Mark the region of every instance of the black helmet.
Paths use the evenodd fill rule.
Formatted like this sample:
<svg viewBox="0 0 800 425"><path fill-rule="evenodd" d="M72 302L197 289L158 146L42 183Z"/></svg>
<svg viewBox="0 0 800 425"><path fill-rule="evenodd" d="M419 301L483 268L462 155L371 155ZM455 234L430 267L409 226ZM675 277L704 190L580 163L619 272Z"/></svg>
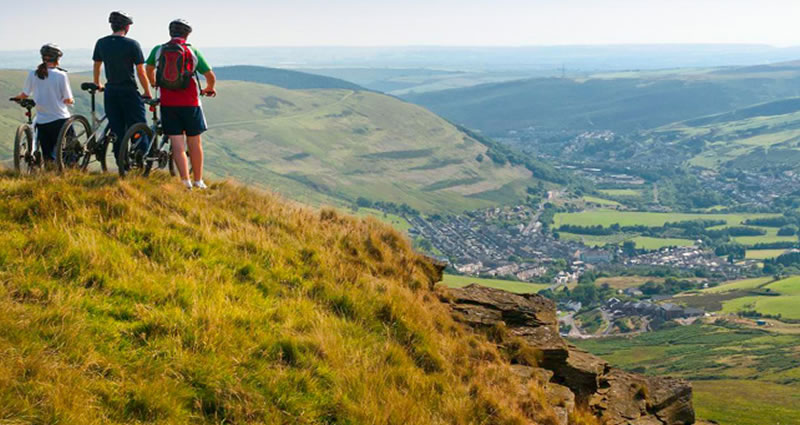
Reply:
<svg viewBox="0 0 800 425"><path fill-rule="evenodd" d="M112 11L109 17L109 23L115 26L120 27L124 27L133 24L133 20L130 15L122 11Z"/></svg>
<svg viewBox="0 0 800 425"><path fill-rule="evenodd" d="M188 21L181 19L174 19L169 25L169 32L171 37L185 37L192 33L192 28Z"/></svg>
<svg viewBox="0 0 800 425"><path fill-rule="evenodd" d="M63 56L63 52L56 44L48 43L41 47L40 52L41 57L46 61L50 62L54 62Z"/></svg>

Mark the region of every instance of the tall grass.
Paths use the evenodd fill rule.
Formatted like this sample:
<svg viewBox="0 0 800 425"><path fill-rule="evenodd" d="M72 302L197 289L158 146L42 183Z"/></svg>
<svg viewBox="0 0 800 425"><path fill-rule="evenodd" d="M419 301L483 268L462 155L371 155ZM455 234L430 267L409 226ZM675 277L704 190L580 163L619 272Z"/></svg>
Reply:
<svg viewBox="0 0 800 425"><path fill-rule="evenodd" d="M523 383L509 369L507 356L484 338L457 325L432 291L438 272L412 249L404 236L373 219L361 221L330 209L316 211L230 183L217 183L207 192L186 192L162 175L121 181L115 177L75 175L20 178L0 175L0 423L84 424L103 423L375 424L522 424L553 416L547 404L520 395Z"/></svg>

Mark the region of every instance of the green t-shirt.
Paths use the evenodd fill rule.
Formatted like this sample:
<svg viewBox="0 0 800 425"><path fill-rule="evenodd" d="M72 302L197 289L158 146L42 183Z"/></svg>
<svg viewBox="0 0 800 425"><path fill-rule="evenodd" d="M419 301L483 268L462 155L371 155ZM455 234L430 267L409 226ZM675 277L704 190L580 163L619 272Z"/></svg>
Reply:
<svg viewBox="0 0 800 425"><path fill-rule="evenodd" d="M193 46L189 45L190 48L196 57L197 61L196 71L200 74L204 74L212 70L205 59L201 52ZM159 51L162 45L156 45L151 51L146 61L146 64L152 66L157 66L156 62L158 61Z"/></svg>

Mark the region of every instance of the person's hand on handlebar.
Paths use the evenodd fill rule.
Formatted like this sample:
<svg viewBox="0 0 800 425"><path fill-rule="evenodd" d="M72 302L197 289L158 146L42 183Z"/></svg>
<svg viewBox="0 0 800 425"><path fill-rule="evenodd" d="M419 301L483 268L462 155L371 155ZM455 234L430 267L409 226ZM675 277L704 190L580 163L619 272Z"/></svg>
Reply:
<svg viewBox="0 0 800 425"><path fill-rule="evenodd" d="M201 90L200 94L203 96L211 97L215 97L217 93L216 93L215 89L211 88L208 88Z"/></svg>

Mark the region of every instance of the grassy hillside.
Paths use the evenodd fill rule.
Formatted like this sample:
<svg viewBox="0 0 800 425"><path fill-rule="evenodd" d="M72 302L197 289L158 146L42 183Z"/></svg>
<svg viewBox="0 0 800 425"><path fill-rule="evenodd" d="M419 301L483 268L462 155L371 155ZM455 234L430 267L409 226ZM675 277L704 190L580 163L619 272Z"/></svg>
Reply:
<svg viewBox="0 0 800 425"><path fill-rule="evenodd" d="M798 159L800 155L800 98L792 98L755 106L720 115L711 116L665 126L650 133L655 144L669 138L674 146L685 146L684 150L688 155L688 164L699 167L717 171L742 169L756 171L765 167L798 169ZM689 149L690 144L700 150Z"/></svg>
<svg viewBox="0 0 800 425"><path fill-rule="evenodd" d="M499 166L486 157L488 148L427 110L380 94L345 90L290 91L267 85L226 81L220 87L221 97L206 103L210 129L208 136L209 167L215 174L235 176L248 182L265 184L291 196L314 201L322 199L353 200L360 196L375 201L406 203L422 211L460 210L493 205L498 196L510 201L522 196L527 185L532 184L531 173L522 167Z"/></svg>
<svg viewBox="0 0 800 425"><path fill-rule="evenodd" d="M317 204L352 204L359 196L375 201L405 203L421 211L456 211L485 207L524 198L527 187L537 183L523 166L498 165L487 157L488 147L427 110L384 95L370 92L339 89L289 90L265 84L235 81L224 81L219 84L219 97L204 102L210 130L205 137L208 171L215 176L233 176L239 180L276 190L294 199ZM4 101L0 106L0 158L9 159L13 141L13 131L23 117L21 108ZM0 96L6 98L18 92L24 80L24 73L0 70ZM77 110L85 112L89 100L81 92ZM76 87L84 76L73 76L72 82Z"/></svg>
<svg viewBox="0 0 800 425"><path fill-rule="evenodd" d="M0 176L0 344L0 423L21 423L372 424L517 424L546 421L551 407L538 396L520 397L520 379L510 371L507 354L456 324L431 290L438 273L400 234L374 219L360 221L331 210L313 211L230 183L214 184L208 192L188 192L161 173L151 179L119 181L114 175L19 178Z"/></svg>
<svg viewBox="0 0 800 425"><path fill-rule="evenodd" d="M288 89L332 89L365 90L357 84L335 78L303 72L282 69L252 66L229 66L215 68L215 73L219 80L229 80L246 81L267 84Z"/></svg>

